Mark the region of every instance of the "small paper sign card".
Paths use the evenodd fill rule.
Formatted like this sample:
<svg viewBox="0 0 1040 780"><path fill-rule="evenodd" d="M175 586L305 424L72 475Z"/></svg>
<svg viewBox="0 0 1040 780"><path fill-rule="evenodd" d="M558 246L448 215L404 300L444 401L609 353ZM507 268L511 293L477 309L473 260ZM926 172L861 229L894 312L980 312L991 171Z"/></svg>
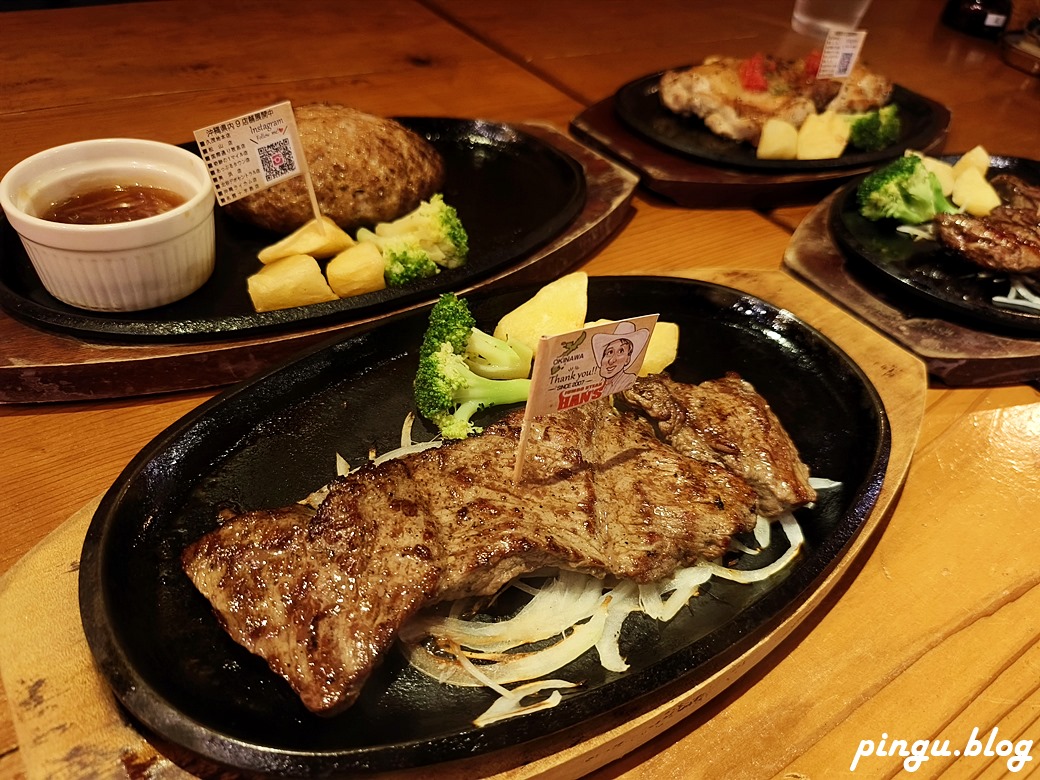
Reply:
<svg viewBox="0 0 1040 780"><path fill-rule="evenodd" d="M248 195L267 188L278 182L308 172L291 104L284 102L203 128L194 132L203 159L207 164L219 204L223 206Z"/></svg>
<svg viewBox="0 0 1040 780"><path fill-rule="evenodd" d="M627 389L635 383L646 354L646 349L659 315L653 314L594 325L573 332L542 338L539 342L532 371L531 384L517 456L514 480L520 482L530 420L535 417L575 407Z"/></svg>

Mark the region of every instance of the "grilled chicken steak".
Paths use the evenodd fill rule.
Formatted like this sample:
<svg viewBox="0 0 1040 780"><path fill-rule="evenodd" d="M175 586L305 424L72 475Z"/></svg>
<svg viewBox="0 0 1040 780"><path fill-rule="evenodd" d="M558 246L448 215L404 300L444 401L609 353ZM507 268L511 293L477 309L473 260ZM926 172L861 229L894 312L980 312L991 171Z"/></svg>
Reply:
<svg viewBox="0 0 1040 780"><path fill-rule="evenodd" d="M1010 175L1005 174L993 178L992 184L1004 202L984 217L975 217L968 214L940 214L935 219L937 237L942 244L961 253L969 260L983 268L1013 273L1035 273L1040 271L1040 189Z"/></svg>
<svg viewBox="0 0 1040 780"><path fill-rule="evenodd" d="M709 130L720 136L757 145L765 122L771 118L782 119L798 127L811 114L832 110L845 113L863 112L884 105L890 97L893 85L888 79L860 64L856 65L844 83L828 79L817 79L814 72L807 72L805 60L782 60L771 57L764 58L769 84L762 89L748 90L742 81L741 68L749 61L731 57L708 57L701 65L664 72L659 82L659 96L664 106L675 113L685 116L694 115L702 119Z"/></svg>
<svg viewBox="0 0 1040 780"><path fill-rule="evenodd" d="M439 152L424 138L392 119L371 115L345 106L324 103L298 106L293 111L321 213L332 219L346 231L394 219L412 210L442 188L445 173L444 162ZM223 208L234 218L278 233L289 233L315 216L303 176L296 176L228 204Z"/></svg>
<svg viewBox="0 0 1040 780"><path fill-rule="evenodd" d="M301 506L240 514L186 548L182 557L185 570L235 641L264 658L314 713L333 714L350 706L404 623L424 606L468 596L493 594L516 575L550 565L650 583L700 559L718 557L734 535L754 527L756 503L769 508L781 502L761 499L742 472L760 473L762 463L734 471L741 452L730 451L725 459L681 451L659 439L654 425L639 412L620 412L605 399L533 421L521 485L511 479L524 412L516 410L478 436L360 469L335 481L316 512ZM736 428L743 419L751 425L738 446L758 459L774 454L784 465L797 460L795 451L780 452L780 439L754 444L780 424L747 386L746 408L733 398L721 402ZM666 384L674 390L672 410L685 401L677 383ZM813 494L806 482L795 494L804 502ZM679 411L685 425L696 425L697 415ZM765 470L783 474L787 465Z"/></svg>

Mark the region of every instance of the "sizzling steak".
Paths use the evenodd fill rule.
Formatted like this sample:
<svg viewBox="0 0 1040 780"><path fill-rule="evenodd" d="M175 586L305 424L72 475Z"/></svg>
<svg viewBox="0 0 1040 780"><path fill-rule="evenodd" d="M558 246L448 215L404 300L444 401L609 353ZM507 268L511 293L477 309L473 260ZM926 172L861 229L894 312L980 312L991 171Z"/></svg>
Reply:
<svg viewBox="0 0 1040 780"><path fill-rule="evenodd" d="M650 583L700 559L718 557L734 535L754 527L757 496L745 478L719 458L694 458L659 439L652 424L640 414L617 412L606 399L533 421L522 484L512 483L514 460L522 424L522 409L487 427L483 434L378 465L368 465L336 480L316 512L300 507L240 514L187 548L182 557L187 574L210 601L229 634L287 679L309 710L331 715L349 706L406 621L425 605L466 596L493 594L516 575L545 566L563 567Z"/></svg>
<svg viewBox="0 0 1040 780"><path fill-rule="evenodd" d="M1013 273L1040 273L1040 188L1029 184L1012 175L1003 174L993 178L992 184L1004 202L985 216L979 217L958 213L937 215L935 220L937 237L942 244L962 254L969 260L982 268Z"/></svg>

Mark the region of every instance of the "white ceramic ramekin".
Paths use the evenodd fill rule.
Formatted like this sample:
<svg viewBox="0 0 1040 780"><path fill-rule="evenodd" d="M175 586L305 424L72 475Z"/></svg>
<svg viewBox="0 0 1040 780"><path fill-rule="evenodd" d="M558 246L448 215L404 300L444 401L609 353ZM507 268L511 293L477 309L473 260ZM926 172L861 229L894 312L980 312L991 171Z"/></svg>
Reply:
<svg viewBox="0 0 1040 780"><path fill-rule="evenodd" d="M20 238L47 292L71 306L98 311L134 311L156 307L184 298L202 286L212 273L215 259L214 214L215 193L205 164L198 156L178 146L143 139L111 138L75 142L39 152L12 167L0 182L0 206ZM107 184L134 184L162 187L182 195L187 201L164 213L128 222L99 225L67 224L41 219L36 212L79 189Z"/></svg>

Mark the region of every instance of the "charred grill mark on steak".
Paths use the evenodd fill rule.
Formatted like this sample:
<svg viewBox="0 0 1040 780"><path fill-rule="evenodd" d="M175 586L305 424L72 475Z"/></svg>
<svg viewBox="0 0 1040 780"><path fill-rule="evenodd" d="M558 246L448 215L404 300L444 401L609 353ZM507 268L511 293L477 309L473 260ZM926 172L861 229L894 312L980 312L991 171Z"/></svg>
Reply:
<svg viewBox="0 0 1040 780"><path fill-rule="evenodd" d="M646 417L616 411L607 399L533 421L523 485L511 482L522 419L522 409L489 426L482 435L361 469L336 480L316 512L300 507L240 514L193 544L182 554L185 571L211 604L229 634L287 680L310 711L331 715L350 706L406 621L425 605L466 596L491 595L519 574L547 566L572 568L600 576L609 574L644 582L657 580L686 565L723 554L734 534L753 529L757 496L747 480L721 458L695 458L662 441ZM728 459L733 462L752 450L744 445ZM738 399L727 396L725 403L747 403L749 390ZM748 418L761 427L758 410Z"/></svg>
<svg viewBox="0 0 1040 780"><path fill-rule="evenodd" d="M1040 271L1040 227L1023 225L1022 220L1026 215L999 206L987 217L975 217L965 214L943 214L936 217L937 235L942 244L959 252L972 262L983 268L1013 273L1032 273Z"/></svg>

